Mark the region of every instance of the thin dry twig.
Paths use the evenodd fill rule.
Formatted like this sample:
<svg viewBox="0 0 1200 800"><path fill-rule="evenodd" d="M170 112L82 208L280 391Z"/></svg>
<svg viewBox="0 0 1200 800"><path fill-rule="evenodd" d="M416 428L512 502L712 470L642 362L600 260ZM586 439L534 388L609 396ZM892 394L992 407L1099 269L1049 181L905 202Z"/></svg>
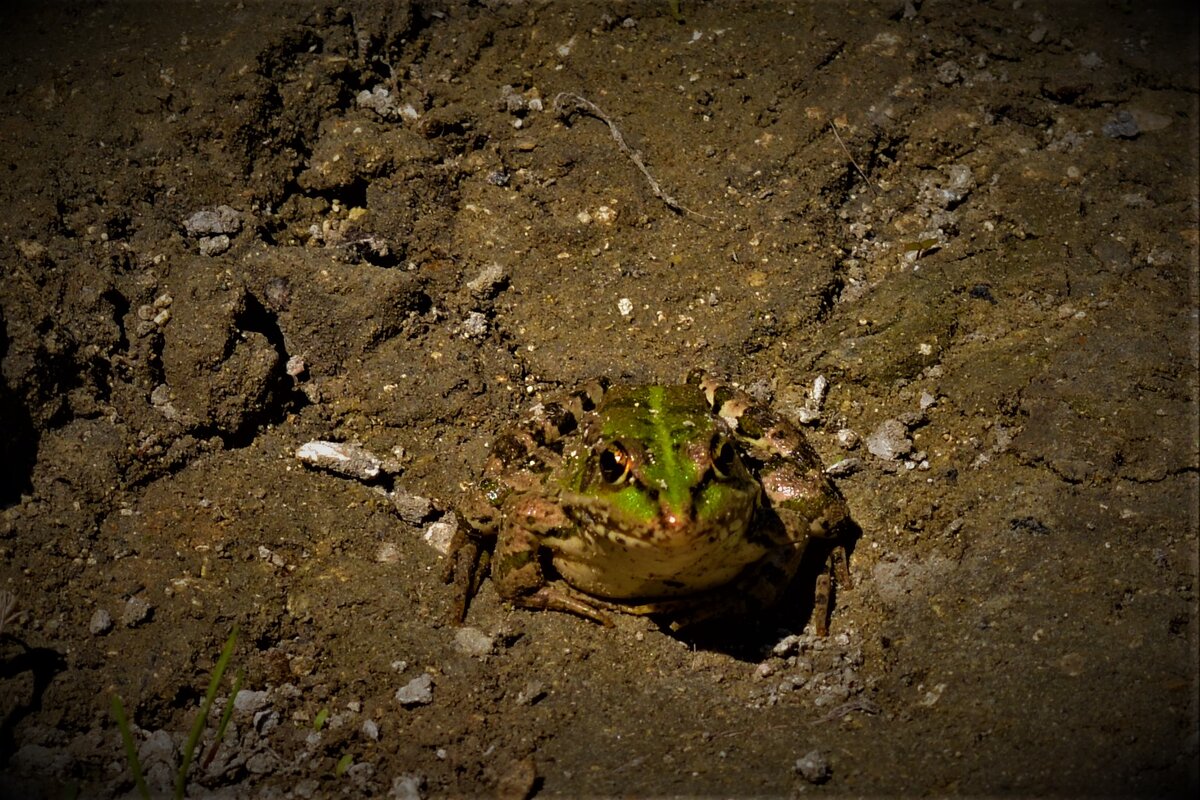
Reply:
<svg viewBox="0 0 1200 800"><path fill-rule="evenodd" d="M879 196L879 192L853 157L844 141L842 139L834 123L830 121L829 125L835 137L853 166L862 178L868 187L877 198Z"/></svg>
<svg viewBox="0 0 1200 800"><path fill-rule="evenodd" d="M811 722L810 725L819 725L824 724L856 712L872 715L881 713L881 707L869 698L859 697L843 703L824 716Z"/></svg>
<svg viewBox="0 0 1200 800"><path fill-rule="evenodd" d="M673 196L666 192L646 166L639 152L630 147L618 126L593 102L577 94L566 92L562 92L555 96L553 103L554 114L564 120L568 120L573 113L582 113L604 122L608 127L619 148L635 165L646 179L654 195L674 211L708 219L712 218L683 206Z"/></svg>

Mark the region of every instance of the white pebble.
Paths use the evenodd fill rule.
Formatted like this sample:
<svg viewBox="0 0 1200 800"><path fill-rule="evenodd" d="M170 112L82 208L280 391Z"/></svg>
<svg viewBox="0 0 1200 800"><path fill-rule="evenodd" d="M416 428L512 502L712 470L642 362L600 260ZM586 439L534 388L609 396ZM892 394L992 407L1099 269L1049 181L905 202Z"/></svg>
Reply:
<svg viewBox="0 0 1200 800"><path fill-rule="evenodd" d="M396 692L395 699L398 703L406 707L429 704L433 699L432 686L432 676L426 673L410 681Z"/></svg>
<svg viewBox="0 0 1200 800"><path fill-rule="evenodd" d="M377 477L381 473L382 461L372 453L355 444L318 440L313 440L302 445L295 453L296 458L307 465L361 480L368 480Z"/></svg>
<svg viewBox="0 0 1200 800"><path fill-rule="evenodd" d="M426 529L422 537L425 542L442 554L448 554L453 539L457 531L458 525L457 517L453 512L449 512L438 521L430 524Z"/></svg>
<svg viewBox="0 0 1200 800"><path fill-rule="evenodd" d="M909 453L912 449L912 442L909 438L908 431L905 425L896 419L889 419L880 424L866 440L868 450L874 455L885 460L894 460Z"/></svg>
<svg viewBox="0 0 1200 800"><path fill-rule="evenodd" d="M478 629L470 627L460 627L455 632L454 641L456 649L467 655L479 657L489 654L494 646L494 637L490 636Z"/></svg>

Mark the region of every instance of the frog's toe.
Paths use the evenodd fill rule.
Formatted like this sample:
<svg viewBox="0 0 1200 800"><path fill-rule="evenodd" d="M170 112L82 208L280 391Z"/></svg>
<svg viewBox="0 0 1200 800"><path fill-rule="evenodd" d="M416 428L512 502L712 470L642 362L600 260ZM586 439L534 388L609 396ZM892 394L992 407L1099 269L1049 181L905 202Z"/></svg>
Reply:
<svg viewBox="0 0 1200 800"><path fill-rule="evenodd" d="M555 610L574 614L598 623L606 627L614 627L610 617L588 602L555 585L545 585L533 593L514 598L513 603L527 608Z"/></svg>

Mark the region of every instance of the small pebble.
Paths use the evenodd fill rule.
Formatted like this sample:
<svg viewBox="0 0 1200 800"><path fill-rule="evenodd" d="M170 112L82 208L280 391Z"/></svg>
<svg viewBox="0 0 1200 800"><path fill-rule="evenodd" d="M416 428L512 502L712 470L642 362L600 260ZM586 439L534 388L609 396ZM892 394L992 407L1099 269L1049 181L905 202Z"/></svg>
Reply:
<svg viewBox="0 0 1200 800"><path fill-rule="evenodd" d="M421 800L424 780L421 776L413 774L405 774L393 778L391 786L387 794L388 800Z"/></svg>
<svg viewBox="0 0 1200 800"><path fill-rule="evenodd" d="M1122 110L1117 113L1114 119L1102 126L1102 131L1107 137L1130 139L1136 138L1141 132L1135 117L1128 111Z"/></svg>
<svg viewBox="0 0 1200 800"><path fill-rule="evenodd" d="M241 214L235 209L227 205L221 205L213 209L198 210L183 220L183 226L188 234L194 237L235 234L241 229Z"/></svg>
<svg viewBox="0 0 1200 800"><path fill-rule="evenodd" d="M146 601L138 597L134 597L127 600L122 616L122 622L128 627L135 627L147 621L150 617L153 610L150 604Z"/></svg>
<svg viewBox="0 0 1200 800"><path fill-rule="evenodd" d="M107 633L113 628L113 621L110 613L106 610L101 608L96 610L92 616L89 625L89 630L92 635L102 635Z"/></svg>
<svg viewBox="0 0 1200 800"><path fill-rule="evenodd" d="M268 700L269 694L266 690L257 691L242 689L235 695L233 703L235 710L241 713L250 713L258 711L264 707Z"/></svg>
<svg viewBox="0 0 1200 800"><path fill-rule="evenodd" d="M856 432L849 428L842 428L837 431L836 438L840 446L847 450L851 450L858 446L860 438Z"/></svg>
<svg viewBox="0 0 1200 800"><path fill-rule="evenodd" d="M816 784L823 783L829 779L832 771L826 756L818 750L812 750L804 756L796 761L794 767L795 771L808 782Z"/></svg>
<svg viewBox="0 0 1200 800"><path fill-rule="evenodd" d="M313 440L302 445L295 453L295 457L303 463L309 466L326 470L337 474L362 480L369 480L378 476L382 470L383 461L369 451L359 445L319 440Z"/></svg>
<svg viewBox="0 0 1200 800"><path fill-rule="evenodd" d="M909 437L907 427L898 419L889 419L880 424L871 435L867 437L866 444L869 452L881 459L888 460L895 460L909 453L912 449L912 442Z"/></svg>
<svg viewBox="0 0 1200 800"><path fill-rule="evenodd" d="M478 275L465 285L474 295L485 296L493 294L495 289L500 286L508 279L504 269L499 263L491 262L482 269Z"/></svg>
<svg viewBox="0 0 1200 800"><path fill-rule="evenodd" d="M472 656L479 657L489 654L494 646L494 638L478 629L470 627L460 627L455 632L454 641L456 649L460 652Z"/></svg>
<svg viewBox="0 0 1200 800"><path fill-rule="evenodd" d="M488 332L488 320L486 315L477 311L471 311L463 321L461 327L461 335L465 338L481 338L486 336Z"/></svg>
<svg viewBox="0 0 1200 800"><path fill-rule="evenodd" d="M392 500L402 520L411 524L418 524L428 516L432 510L432 502L429 498L418 495L399 487L392 493Z"/></svg>
<svg viewBox="0 0 1200 800"><path fill-rule="evenodd" d="M227 251L231 245L230 237L224 234L214 236L207 236L200 239L199 246L199 251L201 255L208 256L217 256Z"/></svg>
<svg viewBox="0 0 1200 800"><path fill-rule="evenodd" d="M826 474L832 477L845 477L853 474L859 471L862 467L862 463L860 459L855 457L850 457L838 461L830 466L826 470Z"/></svg>
<svg viewBox="0 0 1200 800"><path fill-rule="evenodd" d="M429 704L433 699L432 690L433 686L431 674L426 673L410 681L396 692L395 699L401 706L409 707Z"/></svg>
<svg viewBox="0 0 1200 800"><path fill-rule="evenodd" d="M534 679L527 682L524 688L517 694L516 701L516 705L532 705L546 696L546 691L543 683L538 680Z"/></svg>
<svg viewBox="0 0 1200 800"><path fill-rule="evenodd" d="M422 537L424 541L440 553L448 554L454 537L457 531L458 525L457 517L453 512L449 512L438 521L430 524L427 528Z"/></svg>
<svg viewBox="0 0 1200 800"><path fill-rule="evenodd" d="M387 564L398 563L400 559L400 551L397 545L393 542L384 542L379 547L375 556L376 563L383 563Z"/></svg>

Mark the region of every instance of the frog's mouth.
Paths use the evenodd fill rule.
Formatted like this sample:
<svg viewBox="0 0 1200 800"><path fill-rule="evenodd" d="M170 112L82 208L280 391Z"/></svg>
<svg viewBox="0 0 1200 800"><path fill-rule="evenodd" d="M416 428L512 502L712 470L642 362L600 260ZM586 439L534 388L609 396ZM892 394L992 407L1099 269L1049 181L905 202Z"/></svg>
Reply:
<svg viewBox="0 0 1200 800"><path fill-rule="evenodd" d="M554 566L567 582L590 595L617 600L682 596L724 585L766 554L772 544L754 535L753 526L758 494L742 489L723 497L719 513L707 513L705 504L693 501L682 507L641 492L643 502L624 506L615 493L599 497L583 495L563 496L563 507L576 525L571 536L553 542Z"/></svg>
<svg viewBox="0 0 1200 800"><path fill-rule="evenodd" d="M714 483L701 485L682 497L656 492L643 486L632 486L598 496L570 493L561 497L564 507L579 527L595 536L613 536L654 547L691 547L698 540L715 540L740 535L751 525L760 496L755 486L752 491L745 487Z"/></svg>

